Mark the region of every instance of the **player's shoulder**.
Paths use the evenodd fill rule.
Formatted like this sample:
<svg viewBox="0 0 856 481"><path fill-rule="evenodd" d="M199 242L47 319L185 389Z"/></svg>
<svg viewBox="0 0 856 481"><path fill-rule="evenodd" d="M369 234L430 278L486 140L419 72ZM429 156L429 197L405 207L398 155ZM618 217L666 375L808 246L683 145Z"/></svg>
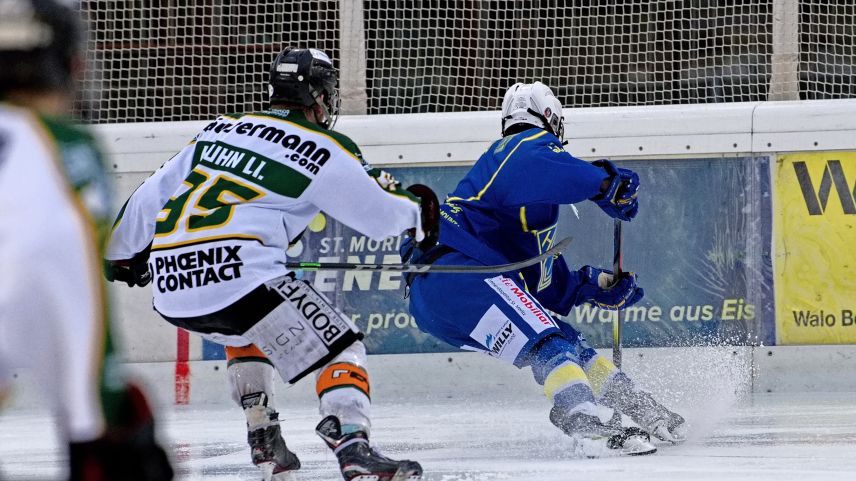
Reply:
<svg viewBox="0 0 856 481"><path fill-rule="evenodd" d="M39 142L52 149L62 150L71 146L85 146L97 152L97 144L93 135L83 126L75 124L71 119L41 115L27 108L0 103L0 126L5 133L2 135L20 137L26 142Z"/></svg>
<svg viewBox="0 0 856 481"><path fill-rule="evenodd" d="M362 161L362 154L357 144L348 136L337 131L331 130L325 130L324 132L326 133L342 147L342 148ZM320 125L315 127L320 129Z"/></svg>
<svg viewBox="0 0 856 481"><path fill-rule="evenodd" d="M71 183L76 186L91 181L93 177L100 177L104 174L103 155L93 134L84 126L73 123L70 119L56 117L40 116L39 120L44 127L49 137L47 141L53 143L57 154Z"/></svg>
<svg viewBox="0 0 856 481"><path fill-rule="evenodd" d="M97 219L106 219L110 208L110 194L109 180L103 164L103 156L93 135L86 127L75 124L71 119L43 116L26 109L9 110L0 109L0 124L5 128L12 127L12 135L16 136L8 156L16 166L12 171L18 174L14 179L7 178L8 186L13 192L24 192L38 185L40 194L26 203L27 211L32 215L39 210L57 213L66 208L73 213L77 212L75 205L67 201L70 192L88 208L91 216ZM14 118L14 122L4 122Z"/></svg>
<svg viewBox="0 0 856 481"><path fill-rule="evenodd" d="M260 120L267 120L291 125L317 138L322 142L332 144L330 146L362 161L362 154L356 143L346 135L340 132L326 129L306 119L305 114L298 110L267 110L263 111L241 114L233 114L221 116L224 121L231 122L241 122L253 119Z"/></svg>
<svg viewBox="0 0 856 481"><path fill-rule="evenodd" d="M104 162L104 158L96 138L88 128L65 118L43 116L39 118L49 133L51 142L55 143L55 151L60 170L82 204L86 207L93 219L99 222L109 221L112 191Z"/></svg>
<svg viewBox="0 0 856 481"><path fill-rule="evenodd" d="M48 132L55 141L62 144L87 144L95 147L95 139L91 132L83 126L73 123L68 119L56 117L40 116L39 119Z"/></svg>
<svg viewBox="0 0 856 481"><path fill-rule="evenodd" d="M338 131L327 129L315 123L308 120L302 112L293 112L283 119L299 126L302 128L312 132L323 138L326 138L333 142L337 147L351 155L356 157L362 160L362 155L360 150L356 143L348 136Z"/></svg>

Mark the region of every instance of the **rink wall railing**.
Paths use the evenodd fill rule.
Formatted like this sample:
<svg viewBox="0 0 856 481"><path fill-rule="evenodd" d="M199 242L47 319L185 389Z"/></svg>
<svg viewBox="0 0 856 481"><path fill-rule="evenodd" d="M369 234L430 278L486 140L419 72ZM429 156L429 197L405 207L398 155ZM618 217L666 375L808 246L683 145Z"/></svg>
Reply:
<svg viewBox="0 0 856 481"><path fill-rule="evenodd" d="M564 109L567 151L583 159L612 158L621 159L702 156L728 156L856 149L853 134L856 130L856 99L847 100L736 103L722 104ZM384 167L401 165L442 166L472 163L499 134L499 112L473 112L399 115L341 116L334 129L349 135L361 148L366 158L373 164ZM209 121L94 125L111 160L111 169L115 174L151 173L195 136Z"/></svg>
<svg viewBox="0 0 856 481"><path fill-rule="evenodd" d="M566 109L567 151L584 159L610 158L640 173L642 180L640 215L626 229L625 265L638 273L647 293L644 303L624 314L626 344L631 347L654 347L712 345L744 346L750 350L778 344L856 344L856 295L849 270L856 265L856 191L856 100L840 100L680 106ZM370 163L392 170L405 184L419 182L432 186L441 196L451 191L466 169L499 135L499 112L445 114L343 116L335 127L355 140ZM334 273L307 277L351 315L366 333L370 353L446 353L452 349L418 331L406 308L400 277L389 273ZM150 291L114 285L120 338L130 362L173 362L222 359L222 348L176 330L152 312ZM117 184L117 202L123 201L141 181L186 144L207 122L96 125ZM308 260L358 259L369 262L398 262L397 240L377 244L324 216L317 218L303 242L288 254ZM611 259L610 221L596 208L584 203L575 211L563 210L558 236L574 235L574 246L564 257L573 268L583 264L608 265ZM566 318L599 347L609 347L612 314L578 307Z"/></svg>

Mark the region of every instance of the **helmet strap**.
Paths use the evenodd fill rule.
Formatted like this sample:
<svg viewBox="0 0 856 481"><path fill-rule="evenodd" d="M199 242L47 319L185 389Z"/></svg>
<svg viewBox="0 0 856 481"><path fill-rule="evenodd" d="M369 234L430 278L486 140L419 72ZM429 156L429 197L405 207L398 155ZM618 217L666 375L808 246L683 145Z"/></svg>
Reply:
<svg viewBox="0 0 856 481"><path fill-rule="evenodd" d="M312 95L315 101L315 105L320 106L324 116L323 122L320 118L318 122L324 129L332 130L338 119L338 108L336 114L333 114L330 107L336 107L332 106L328 107L327 100L323 98L324 92L316 89L312 91Z"/></svg>
<svg viewBox="0 0 856 481"><path fill-rule="evenodd" d="M528 107L527 112L535 116L542 121L544 125L544 129L552 133L557 136L559 135L555 132L549 122L544 115Z"/></svg>
<svg viewBox="0 0 856 481"><path fill-rule="evenodd" d="M511 119L512 117L513 116L510 115L506 116L501 119L502 133L504 134L506 130L506 127L505 127L507 120Z"/></svg>

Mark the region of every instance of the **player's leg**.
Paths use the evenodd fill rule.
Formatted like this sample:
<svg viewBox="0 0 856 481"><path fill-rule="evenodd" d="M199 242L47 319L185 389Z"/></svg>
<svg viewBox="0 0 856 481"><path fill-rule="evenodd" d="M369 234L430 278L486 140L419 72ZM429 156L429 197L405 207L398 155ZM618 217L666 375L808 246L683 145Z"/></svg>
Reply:
<svg viewBox="0 0 856 481"><path fill-rule="evenodd" d="M592 388L571 343L565 338L556 322L539 303L511 278L503 276L487 277L483 275L430 275L415 277L411 289L411 311L421 329L461 349L480 351L520 367L531 365L536 382L544 386L544 392L554 405L550 415L550 420L571 437L597 438L594 446L584 446L586 455L615 454L645 454L656 450L646 441L647 435L629 430L614 419L600 420ZM455 252L440 259L437 264L447 263L464 264L470 259ZM594 447L608 444L612 452L593 452Z"/></svg>
<svg viewBox="0 0 856 481"><path fill-rule="evenodd" d="M243 410L247 421L248 437L252 461L261 471L265 480L283 481L294 479L294 472L301 467L298 457L288 449L282 435L274 400L274 366L264 353L243 335L243 331L264 317L282 301L281 297L262 286L224 309L207 315L185 318L178 318L162 315L165 320L178 327L192 332L212 342L224 345L227 358L227 374L231 397Z"/></svg>
<svg viewBox="0 0 856 481"><path fill-rule="evenodd" d="M620 411L613 409L605 409L596 399L597 382L589 377L584 367L587 361L586 352L562 334L554 334L543 340L529 352L528 359L537 382L543 385L545 394L553 404L550 414L551 422L577 441L581 452L589 456L598 456L606 454L621 454L636 455L653 453L657 450L650 442L649 436L640 429L623 425Z"/></svg>
<svg viewBox="0 0 856 481"><path fill-rule="evenodd" d="M272 290L284 299L277 307L242 335L261 349L285 382L293 384L307 374L321 369L316 378L321 414L325 416L316 430L337 456L343 475L347 481L365 479L381 481L417 480L421 478L422 470L418 463L406 460L398 461L381 456L369 446L370 422L370 401L365 348L359 340L362 336L351 320L340 311L323 295L306 282L287 277L268 284Z"/></svg>
<svg viewBox="0 0 856 481"><path fill-rule="evenodd" d="M319 397L321 415L324 417L315 430L337 456L345 480L357 480L369 473L376 475L380 481L397 480L415 480L421 478L422 468L418 463L407 460L392 460L382 455L369 444L370 426L370 392L369 377L366 367L366 351L362 342L357 341L319 370L316 377L316 391Z"/></svg>
<svg viewBox="0 0 856 481"><path fill-rule="evenodd" d="M334 416L339 419L343 434L361 431L369 435L371 426L371 409L369 376L366 365L367 361L365 346L360 340L354 343L316 372L316 393L319 399L319 411L322 417Z"/></svg>
<svg viewBox="0 0 856 481"><path fill-rule="evenodd" d="M13 347L6 351L17 366L30 368L36 383L46 393L43 398L33 401L40 404L48 402L63 425L62 433L68 443L69 477L70 481L86 481L90 479L124 479L140 481L170 480L173 473L167 456L156 440L153 414L145 396L139 388L126 380L114 349L108 322L102 318L61 315L50 307L54 301L48 292L17 305L29 305L28 312L34 315L26 324L16 322L0 328L8 345Z"/></svg>
<svg viewBox="0 0 856 481"><path fill-rule="evenodd" d="M227 358L227 372L233 400L243 409L247 420L248 442L250 446L252 462L261 469L265 480L285 481L293 478L293 472L300 468L300 462L296 455L288 449L282 436L279 420L274 401L274 367L261 351L253 345L238 347L226 346L225 350Z"/></svg>
<svg viewBox="0 0 856 481"><path fill-rule="evenodd" d="M569 352L578 359L588 378L598 402L626 414L650 434L662 440L677 443L685 440L683 417L671 411L655 400L651 394L638 388L633 381L607 358L598 354L588 343L581 333L568 324L562 323L560 327L564 338L570 342Z"/></svg>
<svg viewBox="0 0 856 481"><path fill-rule="evenodd" d="M76 425L76 431L69 433L70 481L86 481L92 479L171 480L173 473L167 456L156 440L153 414L145 394L134 384L125 380L113 342L109 322L91 322L85 323L65 323L53 326L57 330L48 341L55 347L53 361L48 367L41 365L36 368L38 382L45 386L53 385L60 399L59 412L65 412L74 419L85 419L81 414L88 411L94 401L103 418L103 431L97 437L82 424Z"/></svg>

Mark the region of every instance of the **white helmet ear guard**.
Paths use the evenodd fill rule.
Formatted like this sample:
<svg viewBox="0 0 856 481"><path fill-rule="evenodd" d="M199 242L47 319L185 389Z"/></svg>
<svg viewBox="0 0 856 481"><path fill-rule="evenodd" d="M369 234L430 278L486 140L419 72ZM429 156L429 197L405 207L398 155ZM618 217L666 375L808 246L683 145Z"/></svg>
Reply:
<svg viewBox="0 0 856 481"><path fill-rule="evenodd" d="M517 124L528 124L536 127L540 126L556 135L559 139L563 140L564 128L561 104L550 88L537 81L532 84L515 83L507 91L502 102L502 129L503 135L510 126Z"/></svg>

